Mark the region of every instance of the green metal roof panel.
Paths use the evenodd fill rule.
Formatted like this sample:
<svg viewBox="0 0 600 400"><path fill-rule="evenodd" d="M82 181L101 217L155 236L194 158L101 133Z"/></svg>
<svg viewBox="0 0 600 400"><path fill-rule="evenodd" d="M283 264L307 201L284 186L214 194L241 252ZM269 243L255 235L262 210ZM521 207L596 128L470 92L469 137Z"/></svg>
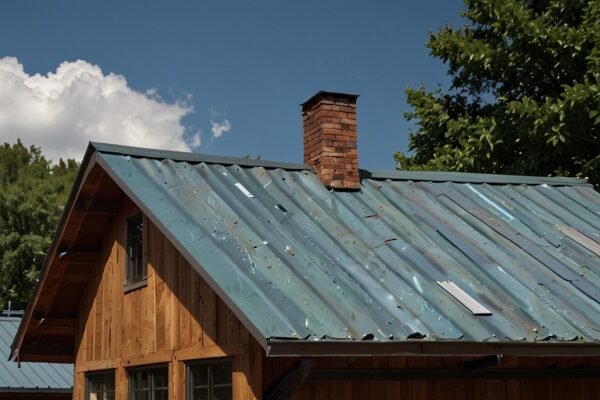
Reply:
<svg viewBox="0 0 600 400"><path fill-rule="evenodd" d="M0 391L6 392L11 390L28 391L42 390L46 392L55 390L61 392L70 391L72 387L73 377L73 364L67 364L22 362L20 366L15 362L9 360L10 347L16 334L21 319L13 317L0 317Z"/></svg>
<svg viewBox="0 0 600 400"><path fill-rule="evenodd" d="M483 341L553 341L596 342L600 337L600 258L590 247L600 243L600 196L590 185L568 184L508 184L427 180L364 178L360 191L328 191L312 170L248 166L130 156L100 150L100 161L111 175L185 255L253 333L267 339L373 339L383 341L401 341L409 339ZM460 301L478 304L492 315L475 315ZM451 281L463 293L457 296L436 283ZM583 236L565 236L564 227L569 227Z"/></svg>

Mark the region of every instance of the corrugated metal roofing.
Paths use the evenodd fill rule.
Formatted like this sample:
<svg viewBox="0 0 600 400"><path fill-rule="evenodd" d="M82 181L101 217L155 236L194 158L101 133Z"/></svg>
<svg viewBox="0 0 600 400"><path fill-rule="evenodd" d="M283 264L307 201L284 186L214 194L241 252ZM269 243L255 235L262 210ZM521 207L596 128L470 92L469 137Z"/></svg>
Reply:
<svg viewBox="0 0 600 400"><path fill-rule="evenodd" d="M0 317L0 390L4 391L11 390L53 390L62 391L71 389L73 380L73 364L35 363L28 362L22 363L20 369L17 363L13 361L9 361L10 347L16 334L21 318L9 317Z"/></svg>
<svg viewBox="0 0 600 400"><path fill-rule="evenodd" d="M150 217L199 268L199 272L212 283L237 314L265 339L288 338L317 340L340 339L373 339L383 341L403 341L407 339L483 341L553 341L596 342L600 337L600 258L591 246L600 245L600 195L582 181L568 178L505 177L463 174L412 173L364 174L360 191L328 191L311 169L289 168L272 163L257 165L206 159L196 155L187 162L181 153L169 160L170 153L136 151L132 157L128 148L96 146L101 164ZM477 316L436 282L450 281L474 301L492 313ZM565 227L578 235L565 235Z"/></svg>

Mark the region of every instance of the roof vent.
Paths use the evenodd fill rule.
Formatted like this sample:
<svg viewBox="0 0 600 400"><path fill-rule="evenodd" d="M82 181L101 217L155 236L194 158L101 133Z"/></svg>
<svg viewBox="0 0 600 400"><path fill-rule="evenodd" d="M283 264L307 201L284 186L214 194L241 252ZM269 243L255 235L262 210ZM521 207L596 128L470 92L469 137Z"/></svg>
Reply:
<svg viewBox="0 0 600 400"><path fill-rule="evenodd" d="M436 281L437 284L445 290L464 306L470 310L473 315L480 316L488 316L493 314L490 311L465 292L452 281Z"/></svg>
<svg viewBox="0 0 600 400"><path fill-rule="evenodd" d="M556 226L559 231L569 238L585 248L600 257L600 243L599 243L572 227L557 224Z"/></svg>

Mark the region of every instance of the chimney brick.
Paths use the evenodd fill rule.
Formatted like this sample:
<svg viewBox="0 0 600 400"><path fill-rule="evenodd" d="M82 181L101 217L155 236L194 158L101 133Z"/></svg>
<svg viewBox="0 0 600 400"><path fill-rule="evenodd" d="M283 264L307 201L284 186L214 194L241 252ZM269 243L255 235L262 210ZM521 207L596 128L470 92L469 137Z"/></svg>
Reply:
<svg viewBox="0 0 600 400"><path fill-rule="evenodd" d="M326 187L336 189L360 189L360 182L358 170L358 164L356 122L356 95L320 91L302 105L302 112L304 132L304 163L313 166Z"/></svg>

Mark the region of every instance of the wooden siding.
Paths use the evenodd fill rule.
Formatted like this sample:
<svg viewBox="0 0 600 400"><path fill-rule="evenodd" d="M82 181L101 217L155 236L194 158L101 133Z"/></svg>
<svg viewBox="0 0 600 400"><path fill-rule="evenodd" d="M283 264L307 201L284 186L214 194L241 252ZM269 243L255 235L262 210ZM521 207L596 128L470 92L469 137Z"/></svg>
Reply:
<svg viewBox="0 0 600 400"><path fill-rule="evenodd" d="M439 379L383 381L347 380L310 382L302 384L294 393L292 400L332 399L381 400L391 399L410 400L533 400L537 399L572 400L593 400L600 399L600 377L596 379L527 379L500 379L494 380L472 379L443 380ZM319 369L420 369L445 370L463 370L465 361L477 358L447 357L401 357L335 357L312 359L312 368ZM596 357L583 357L579 358L567 357L504 357L498 369L527 368L537 369L584 368L600 368L600 359ZM298 364L299 358L267 358L263 364L263 387L268 388L284 374Z"/></svg>
<svg viewBox="0 0 600 400"><path fill-rule="evenodd" d="M261 363L264 352L236 317L160 231L148 219L144 220L144 255L148 268L147 284L140 288L124 292L125 240L125 218L140 211L127 199L105 233L103 241L103 255L93 274L80 307L76 349L74 400L85 398L85 372L112 369L116 371L116 400L125 400L127 393L127 368L141 365L164 364L169 366L171 379L170 400L185 399L185 361L215 357L232 357L234 400L261 398Z"/></svg>

